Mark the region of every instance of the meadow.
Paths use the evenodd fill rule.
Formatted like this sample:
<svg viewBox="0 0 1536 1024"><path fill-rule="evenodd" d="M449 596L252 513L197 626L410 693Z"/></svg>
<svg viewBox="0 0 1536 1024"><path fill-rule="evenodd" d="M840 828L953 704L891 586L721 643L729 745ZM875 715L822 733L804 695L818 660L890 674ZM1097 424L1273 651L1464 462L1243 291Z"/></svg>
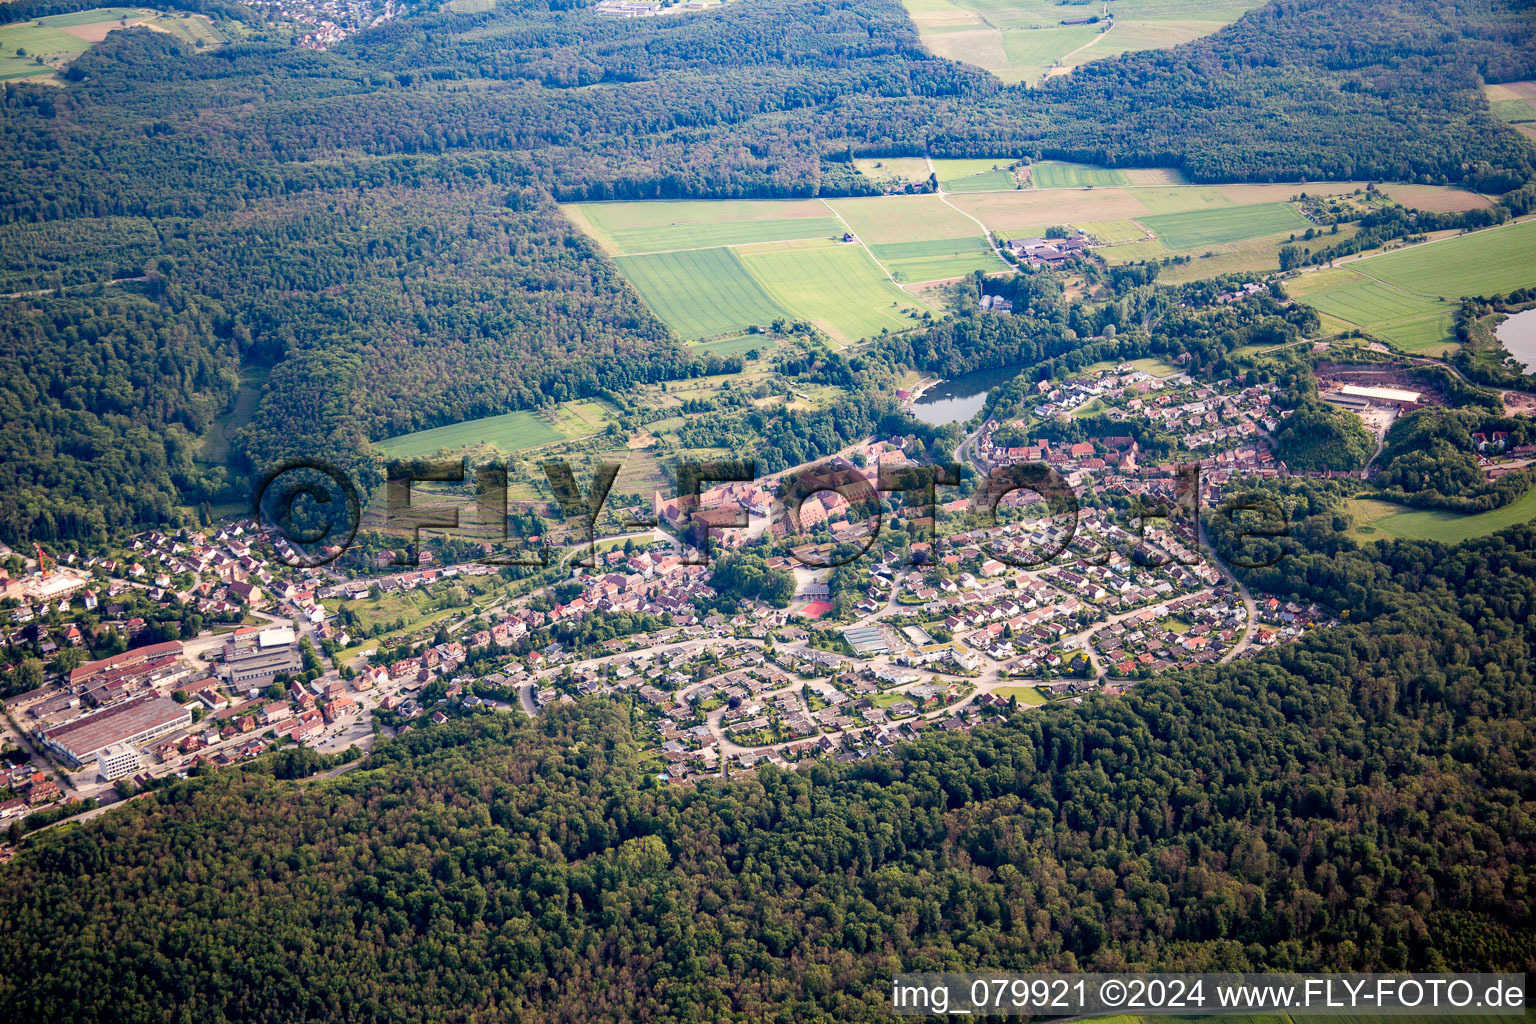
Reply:
<svg viewBox="0 0 1536 1024"><path fill-rule="evenodd" d="M1063 20L1099 16L1099 8L1093 5L1065 6L1049 0L903 0L925 46L936 55L981 67L1009 83L1034 83L1087 62L1111 58L1127 51L1173 47L1219 30L1260 4L1255 0L1115 0L1113 22L1065 26Z"/></svg>
<svg viewBox="0 0 1536 1024"><path fill-rule="evenodd" d="M1236 207L1154 215L1137 219L1141 224L1153 232L1166 248L1175 251L1228 243L1288 231L1305 231L1311 224L1290 203L1270 203Z"/></svg>
<svg viewBox="0 0 1536 1024"><path fill-rule="evenodd" d="M1029 166L1029 180L1032 187L1041 189L1127 186L1133 182L1124 170L1056 161L1040 161Z"/></svg>
<svg viewBox="0 0 1536 1024"><path fill-rule="evenodd" d="M660 319L686 338L699 338L768 324L787 313L749 272L732 248L722 247L616 258L621 270Z"/></svg>
<svg viewBox="0 0 1536 1024"><path fill-rule="evenodd" d="M713 338L768 325L779 317L813 323L839 343L849 344L882 331L913 327L913 317L939 311L899 286L957 278L977 270L1004 271L1008 266L992 252L979 225L932 194L831 200L573 204L565 208L572 220L605 248L654 312L685 339ZM732 342L733 351L748 351L753 344ZM846 231L857 240L841 241ZM961 173L976 169L962 164Z"/></svg>
<svg viewBox="0 0 1536 1024"><path fill-rule="evenodd" d="M881 329L900 330L914 326L914 320L903 311L935 312L891 283L863 246L829 242L787 248L766 246L743 248L741 258L748 271L781 308L792 309L796 317L810 321L837 340L849 343L880 333Z"/></svg>
<svg viewBox="0 0 1536 1024"><path fill-rule="evenodd" d="M1517 500L1504 507L1481 513L1461 514L1438 510L1405 509L1401 506L1372 499L1355 499L1347 503L1346 509L1355 521L1351 534L1361 541L1379 539L1430 540L1451 544L1487 536L1506 528L1536 519L1536 487Z"/></svg>
<svg viewBox="0 0 1536 1024"><path fill-rule="evenodd" d="M1467 295L1490 295L1536 284L1536 221L1528 220L1350 262L1351 269L1406 290L1426 295L1454 298Z"/></svg>
<svg viewBox="0 0 1536 1024"><path fill-rule="evenodd" d="M996 256L983 238L977 236L957 239L890 243L871 246L874 256L889 270L897 281L927 282L964 276L976 270L999 271L1006 269L1006 265Z"/></svg>
<svg viewBox="0 0 1536 1024"><path fill-rule="evenodd" d="M1350 261L1338 267L1304 274L1287 284L1288 294L1347 326L1360 328L1407 351L1422 354L1441 354L1454 348L1452 318L1459 298L1470 295L1490 295L1536 284L1536 222L1527 221Z"/></svg>
<svg viewBox="0 0 1536 1024"><path fill-rule="evenodd" d="M152 29L171 33L190 43L214 46L225 41L207 17L184 12L166 13L139 7L104 7L0 25L0 81L31 77L50 77L73 58L104 38L108 32L127 26L144 25Z"/></svg>
<svg viewBox="0 0 1536 1024"><path fill-rule="evenodd" d="M441 452L488 448L503 454L513 454L556 442L597 433L607 422L607 408L595 400L579 400L560 404L550 416L524 410L433 428L374 442L374 447L390 458L417 458Z"/></svg>
<svg viewBox="0 0 1536 1024"><path fill-rule="evenodd" d="M947 192L973 192L1006 190L1018 187L1018 183L1009 167L1015 159L1006 157L990 158L937 158L933 160L933 173L938 179L941 188Z"/></svg>

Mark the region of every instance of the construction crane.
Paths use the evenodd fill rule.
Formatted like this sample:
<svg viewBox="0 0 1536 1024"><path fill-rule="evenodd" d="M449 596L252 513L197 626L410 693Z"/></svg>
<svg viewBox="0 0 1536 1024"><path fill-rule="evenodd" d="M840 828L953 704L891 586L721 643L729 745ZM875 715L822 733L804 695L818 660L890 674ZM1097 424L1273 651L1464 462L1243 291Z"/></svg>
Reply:
<svg viewBox="0 0 1536 1024"><path fill-rule="evenodd" d="M57 560L45 552L38 543L34 541L33 546L37 556L38 564L38 571L45 574L48 570L48 563L52 563L52 568L57 569Z"/></svg>

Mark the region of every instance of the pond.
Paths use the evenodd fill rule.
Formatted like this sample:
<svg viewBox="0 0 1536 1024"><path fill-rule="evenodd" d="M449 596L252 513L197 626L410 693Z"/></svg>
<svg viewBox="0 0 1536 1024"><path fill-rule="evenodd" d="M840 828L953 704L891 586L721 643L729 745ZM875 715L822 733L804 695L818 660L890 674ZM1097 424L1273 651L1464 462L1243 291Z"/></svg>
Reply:
<svg viewBox="0 0 1536 1024"><path fill-rule="evenodd" d="M1001 368L975 371L941 383L930 389L913 405L912 414L918 419L937 426L968 420L982 409L991 390L1010 381L1023 370L1023 366L1016 365Z"/></svg>
<svg viewBox="0 0 1536 1024"><path fill-rule="evenodd" d="M1496 336L1505 349L1523 366L1524 372L1529 373L1536 369L1536 307L1508 317L1496 330Z"/></svg>

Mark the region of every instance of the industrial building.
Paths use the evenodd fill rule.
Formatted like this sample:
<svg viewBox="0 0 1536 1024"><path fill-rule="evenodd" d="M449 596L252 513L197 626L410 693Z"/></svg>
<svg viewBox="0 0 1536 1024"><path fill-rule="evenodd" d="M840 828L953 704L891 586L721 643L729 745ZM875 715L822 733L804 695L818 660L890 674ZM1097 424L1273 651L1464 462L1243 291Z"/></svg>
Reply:
<svg viewBox="0 0 1536 1024"><path fill-rule="evenodd" d="M264 629L246 627L238 630L226 640L223 653L226 677L229 683L237 687L264 687L271 684L277 675L298 673L303 666L294 632L291 628L283 627Z"/></svg>
<svg viewBox="0 0 1536 1024"><path fill-rule="evenodd" d="M40 732L39 738L43 744L74 766L81 767L97 761L104 750L125 745L138 747L154 739L190 725L192 720L190 711L169 698L149 693Z"/></svg>

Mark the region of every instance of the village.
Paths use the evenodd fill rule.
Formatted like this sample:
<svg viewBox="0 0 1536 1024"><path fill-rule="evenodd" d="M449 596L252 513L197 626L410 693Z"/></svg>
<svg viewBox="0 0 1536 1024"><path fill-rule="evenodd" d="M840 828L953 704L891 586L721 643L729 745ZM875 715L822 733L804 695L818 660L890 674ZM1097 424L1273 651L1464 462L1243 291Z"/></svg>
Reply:
<svg viewBox="0 0 1536 1024"><path fill-rule="evenodd" d="M1122 364L1036 384L1025 407L985 418L961 448L980 474L1036 462L1053 467L1081 497L1082 508L1065 518L1030 490L936 494L933 507L877 490L881 473L912 466L912 438L869 438L824 463L828 488L787 502L789 474L707 487L696 502L654 494L655 530L566 563L532 590L512 587L486 559L439 565L427 545L404 567L390 550L340 566L292 567L282 539L250 520L136 536L117 557L52 556L43 549L1 579L12 647L35 651L45 671L27 687L8 679L6 746L12 767L0 821L82 801L110 802L198 768L230 766L283 746L302 745L330 757L468 712L540 713L551 705L607 696L633 703L659 780L682 785L769 765L862 758L929 728L968 730L984 719L1122 691L1164 670L1248 657L1337 620L1327 609L1248 593L1196 538L1190 503L1219 502L1231 483L1286 472L1267 442L1279 419L1266 390L1234 379L1198 381L1174 369ZM721 601L708 557L749 552L791 583L787 601ZM446 609L433 627L389 631L363 626L356 609L418 596ZM1085 415L1144 424L1161 441L1155 456L1128 434L1055 442L1043 436ZM663 626L587 641L583 623L618 618ZM836 569L820 557L853 546L865 554ZM868 515L871 501L886 503L890 519L883 533ZM1196 495L1179 467L1192 461L1201 467ZM1142 522L1135 502L1166 506ZM1491 458L1504 439L1480 439Z"/></svg>

